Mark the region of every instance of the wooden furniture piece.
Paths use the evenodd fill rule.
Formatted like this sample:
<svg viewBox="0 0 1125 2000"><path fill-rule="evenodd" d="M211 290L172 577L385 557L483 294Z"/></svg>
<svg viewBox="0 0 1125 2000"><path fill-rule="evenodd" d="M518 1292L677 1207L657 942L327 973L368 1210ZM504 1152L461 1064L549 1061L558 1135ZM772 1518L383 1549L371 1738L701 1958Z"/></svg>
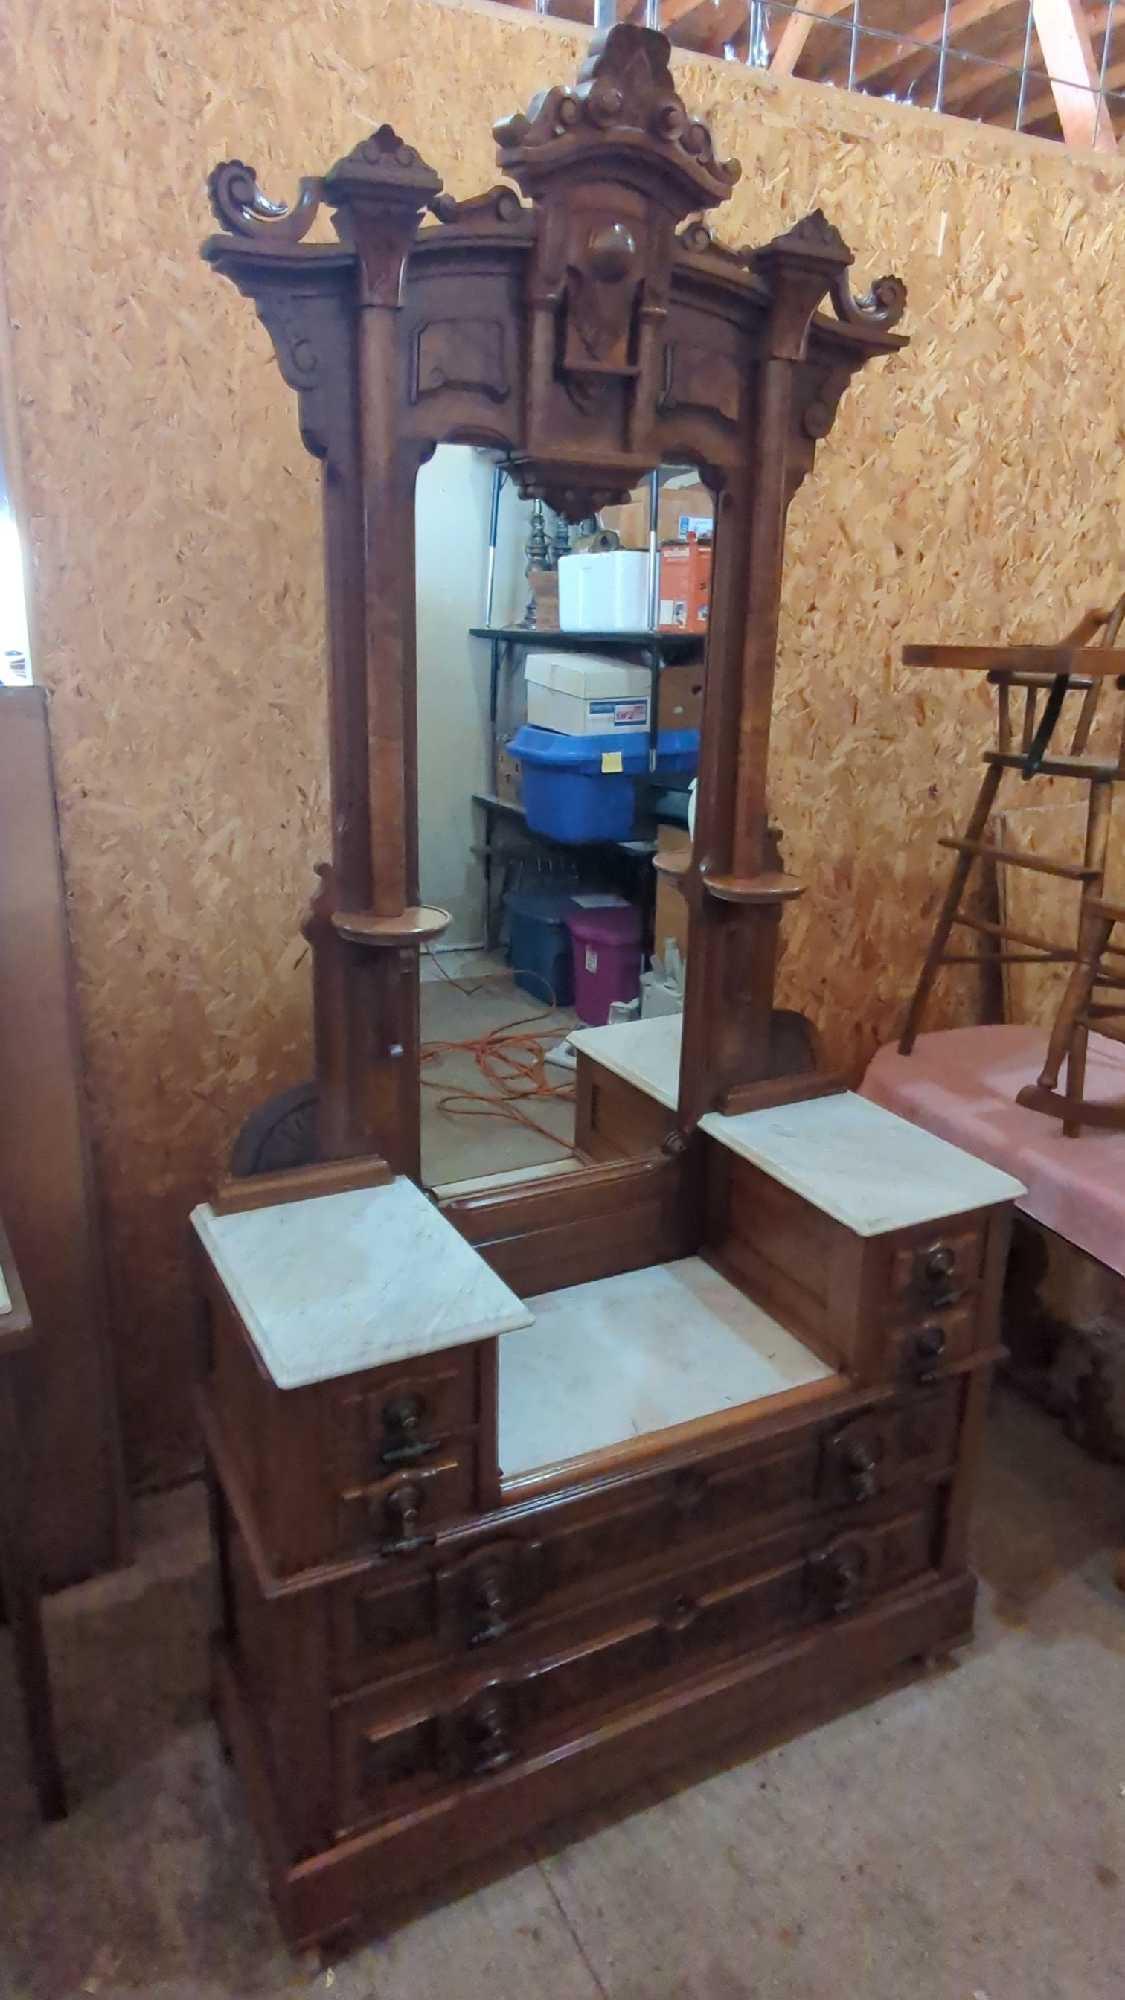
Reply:
<svg viewBox="0 0 1125 2000"><path fill-rule="evenodd" d="M1060 646L907 646L902 657L907 665L982 671L998 691L997 746L984 754L985 773L963 835L939 842L957 855L899 1041L899 1052L908 1056L919 1033L937 974L943 965L1072 964L1091 953L1097 920L1091 910L1103 896L1114 788L1125 774L1125 716L1116 754L1089 750L1102 683L1111 678L1125 688L1125 652L1114 649L1125 609L1125 596L1110 610L1087 613ZM1086 788L1087 814L1082 861L1032 855L997 845L988 834L1004 773L1017 770L1025 781L1039 775L1077 781ZM1075 939L1047 940L963 907L973 870L977 866L1024 869L1080 885ZM1082 696L1069 749L1061 755L1051 753L1052 738L1072 694ZM968 929L985 941L976 953L951 952L947 949L953 929ZM1012 714L1012 692L1023 693L1022 729L1017 749ZM1093 977L1102 984L1116 983L1098 968Z"/></svg>
<svg viewBox="0 0 1125 2000"><path fill-rule="evenodd" d="M1017 1101L1028 1108L1061 1117L1064 1137L1078 1136L1083 1125L1125 1132L1125 1101L1114 1104L1090 1101L1084 1096L1088 1037L1093 1030L1114 1041L1125 1042L1125 999L1107 1002L1095 999L1096 988L1108 987L1125 992L1125 930L1113 941L1117 925L1125 925L1125 906L1111 903L1097 896L1083 898L1078 953L1049 1040L1044 1066L1036 1083L1020 1090ZM1059 1075L1066 1061L1066 1089L1059 1092Z"/></svg>
<svg viewBox="0 0 1125 2000"><path fill-rule="evenodd" d="M43 687L0 687L0 1018L0 1099L4 1111L0 1149L0 1207L18 1260L39 1337L39 1384L32 1412L33 1509L44 1583L52 1588L77 1581L127 1558L128 1528L99 1215L94 1191L49 737L47 696Z"/></svg>
<svg viewBox="0 0 1125 2000"><path fill-rule="evenodd" d="M66 1802L55 1737L49 1676L39 1603L39 1559L36 1545L27 1440L33 1402L31 1372L38 1360L33 1324L7 1236L0 1222L0 1589L13 1643L15 1664L26 1716L33 1779L42 1817L52 1820L66 1815Z"/></svg>
<svg viewBox="0 0 1125 2000"><path fill-rule="evenodd" d="M843 239L816 213L761 249L725 250L692 215L723 200L736 175L674 93L664 38L626 24L593 41L575 89L552 89L496 130L508 184L463 203L438 194L436 176L385 126L280 212L236 163L211 178L225 233L204 254L254 297L300 399L304 439L324 457L335 854L313 917L320 1161L257 1192L250 1181L194 1214L203 1329L201 1395L224 1614L216 1648L216 1706L262 1834L280 1920L294 1941L339 1939L557 1815L731 1737L762 1739L881 1686L890 1671L969 1636L975 1585L966 1563L967 1510L996 1336L996 1302L1015 1181L783 1063L774 1034L774 972L781 903L800 886L779 874L767 811L767 758L785 510L853 372L896 347L903 288L888 278L854 301ZM695 845L685 874L690 940L682 1046L653 1089L632 1044L598 1042L584 1159L423 1195L417 1182L417 914L411 560L414 473L437 439L492 443L530 495L577 519L663 461L698 465L715 493L717 530ZM333 210L339 245L305 242L322 201Z"/></svg>

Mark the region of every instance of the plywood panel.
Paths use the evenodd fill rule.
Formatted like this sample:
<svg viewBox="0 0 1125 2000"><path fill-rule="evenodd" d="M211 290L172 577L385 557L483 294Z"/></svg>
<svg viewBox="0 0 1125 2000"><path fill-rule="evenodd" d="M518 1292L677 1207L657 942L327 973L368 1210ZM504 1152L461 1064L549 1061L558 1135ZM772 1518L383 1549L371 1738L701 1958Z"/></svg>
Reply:
<svg viewBox="0 0 1125 2000"><path fill-rule="evenodd" d="M133 1474L156 1478L190 1455L183 1217L214 1176L238 1120L267 1090L308 1070L308 976L296 927L314 861L325 852L324 703L316 470L298 445L293 407L248 305L198 263L207 167L232 153L256 163L267 189L283 195L387 117L465 194L495 178L489 123L577 65L581 38L531 16L396 0L280 0L252 11L223 0L106 9L103 0L10 0L3 28L3 230L38 597L41 671L52 687L63 824L98 1154L106 1200ZM894 665L902 640L1052 636L1119 585L1120 192L1125 169L998 133L705 60L677 62L685 94L746 169L723 226L731 240L760 239L820 202L859 250L859 276L894 268L908 278L913 349L854 388L795 508L782 640L774 806L787 834L787 865L814 885L789 918L781 998L819 1016L829 1060L855 1066L896 1027L940 889L935 837L964 813L989 723L983 690ZM967 1004L949 985L946 1019Z"/></svg>

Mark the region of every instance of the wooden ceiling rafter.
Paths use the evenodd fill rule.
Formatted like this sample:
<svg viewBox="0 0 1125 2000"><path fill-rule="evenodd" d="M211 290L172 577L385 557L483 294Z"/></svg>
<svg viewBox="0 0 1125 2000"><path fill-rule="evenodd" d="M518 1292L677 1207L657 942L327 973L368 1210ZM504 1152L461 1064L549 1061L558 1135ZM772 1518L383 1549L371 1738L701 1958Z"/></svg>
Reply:
<svg viewBox="0 0 1125 2000"><path fill-rule="evenodd" d="M1058 114L1057 100L1052 87L1039 92L1036 97L1025 101L1021 129L1026 130ZM1108 67L1100 80L1101 86L1107 94L1125 89L1125 59ZM1116 140L1112 149L1107 146L1098 150L1116 150Z"/></svg>
<svg viewBox="0 0 1125 2000"><path fill-rule="evenodd" d="M1094 52L1090 24L1079 0L1031 0L1031 11L1050 82L1055 105L1066 143L1076 147L1090 147L1099 152L1115 153L1118 147L1111 121L1103 115L1099 92L1102 71Z"/></svg>
<svg viewBox="0 0 1125 2000"><path fill-rule="evenodd" d="M882 38L858 60L854 70L853 83L858 84L885 73L917 54L928 53L934 62L938 62L943 31L950 36L1002 11L1011 4L1011 0L953 0L946 17L945 7L941 7L914 27L904 29L901 39ZM839 85L847 81L847 71L838 66L824 73L820 80Z"/></svg>
<svg viewBox="0 0 1125 2000"><path fill-rule="evenodd" d="M819 22L851 10L853 0L807 0L806 11L793 13L786 22L771 56L769 67L770 73L776 75L792 75L813 29Z"/></svg>

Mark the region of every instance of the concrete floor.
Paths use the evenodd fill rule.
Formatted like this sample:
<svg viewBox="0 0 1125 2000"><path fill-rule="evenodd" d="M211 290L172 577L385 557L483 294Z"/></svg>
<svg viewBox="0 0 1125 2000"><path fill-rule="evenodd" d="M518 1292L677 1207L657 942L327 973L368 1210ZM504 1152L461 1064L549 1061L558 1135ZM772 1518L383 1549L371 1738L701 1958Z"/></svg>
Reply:
<svg viewBox="0 0 1125 2000"><path fill-rule="evenodd" d="M500 1109L501 1092L483 1076L471 1044L506 1034L531 1037L544 1052L578 1023L573 1009L548 1009L516 986L502 961L482 953L449 955L456 985L430 965L421 990L421 1019L424 1060L422 1071L422 1180L429 1186L570 1158L574 1128L573 1073L549 1064L543 1074L558 1096L525 1098L520 1107L539 1130L488 1110L487 1104L474 1104L474 1096L484 1094ZM514 1049L516 1059L528 1060L530 1049ZM523 1091L527 1084L515 1077L510 1088ZM459 1045L436 1052L440 1044Z"/></svg>
<svg viewBox="0 0 1125 2000"><path fill-rule="evenodd" d="M210 1606L200 1496L193 1487L145 1504L136 1566L53 1599L47 1610L62 1741L74 1806L68 1824L39 1829L25 1783L5 1638L0 1640L0 1993L4 2000L273 2000L330 1992L339 2000L685 2000L1108 2000L1125 1992L1125 1607L1110 1581L1110 1551L1125 1530L1120 1474L1083 1458L1039 1412L1003 1394L994 1408L977 1518L976 1556L983 1584L977 1641L960 1660L754 1760L679 1779L679 1789L640 1785L620 1817L587 1814L523 1850L514 1869L330 1967L289 1958L277 1938L236 1780L223 1764L206 1714L204 1648Z"/></svg>

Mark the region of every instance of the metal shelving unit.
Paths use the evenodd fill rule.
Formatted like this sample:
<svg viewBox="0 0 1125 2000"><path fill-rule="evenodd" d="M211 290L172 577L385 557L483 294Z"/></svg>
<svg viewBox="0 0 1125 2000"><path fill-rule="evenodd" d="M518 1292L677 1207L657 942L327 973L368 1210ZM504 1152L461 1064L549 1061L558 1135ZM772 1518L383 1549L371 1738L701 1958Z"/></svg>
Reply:
<svg viewBox="0 0 1125 2000"><path fill-rule="evenodd" d="M648 598L650 625L647 630L587 632L520 626L495 626L490 622L494 604L500 501L508 470L500 463L495 469L492 489L484 623L470 629L470 636L489 643L488 723L490 746L490 791L473 794L473 802L483 817L483 837L480 848L483 863L486 942L491 949L499 937L500 912L495 890L498 827L516 828L528 852L536 846L559 853L577 853L578 849L529 829L521 805L497 797L497 756L501 687L524 653L539 646L566 652L611 652L634 656L650 672L650 769L655 769L660 707L660 672L665 661L689 659L704 650L706 634L656 630L659 588L658 511L661 471L649 475L649 557ZM635 863L634 893L643 906L646 956L649 950L654 895L650 862L656 848L654 838L626 842L590 843Z"/></svg>

